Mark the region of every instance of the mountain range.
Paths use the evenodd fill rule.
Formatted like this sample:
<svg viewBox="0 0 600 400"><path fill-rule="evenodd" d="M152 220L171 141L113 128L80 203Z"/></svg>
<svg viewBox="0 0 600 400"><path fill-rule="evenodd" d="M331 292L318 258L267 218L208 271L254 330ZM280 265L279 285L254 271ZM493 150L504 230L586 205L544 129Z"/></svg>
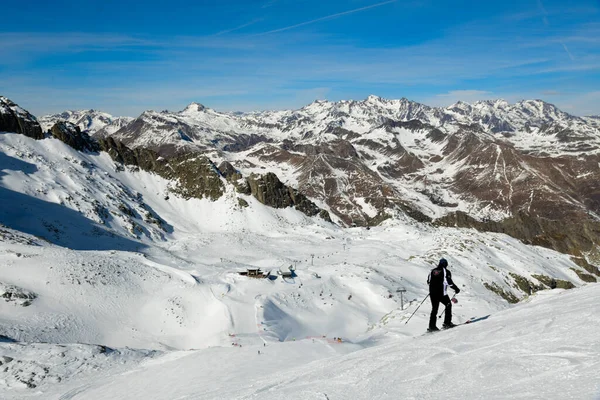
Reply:
<svg viewBox="0 0 600 400"><path fill-rule="evenodd" d="M99 139L110 138L133 150L150 150L167 159L192 154L202 154L217 166L224 163L243 176L273 172L284 185L295 188L329 213L334 221L343 225L375 225L386 219L406 214L421 221L507 233L526 242L546 246L580 256L590 253L599 242L600 182L598 167L600 160L600 119L596 117L576 117L540 100L526 100L511 104L503 100L478 101L472 104L459 102L447 107L431 107L405 99L391 100L370 96L362 101L316 101L298 110L243 113L222 113L193 102L180 112L146 111L135 119L117 118L95 111L68 112L39 119L45 128L61 118L75 123L84 131Z"/></svg>
<svg viewBox="0 0 600 400"><path fill-rule="evenodd" d="M0 398L192 398L279 398L284 394L292 398L369 398L401 393L417 398L428 392L434 399L448 394L431 383L445 370L454 371L447 380L462 379L461 397L506 397L506 385L525 376L510 392L535 396L541 385L546 396L587 398L598 392L592 373L600 350L595 345L593 308L598 276L597 183L597 152L576 149L594 147L598 136L593 122L554 110L522 129L494 132L482 122L441 121L447 112L403 100L391 101L371 97L361 102L316 102L300 110L241 114L220 113L193 103L181 112L147 112L114 130L110 114L90 125L85 111L70 120L59 118L45 124L6 97L0 97L0 265ZM453 320L459 324L473 317L490 317L470 326L421 338L429 318L426 276L442 256L447 259L460 292L453 307ZM400 118L403 103L422 119ZM262 269L268 279L248 278L248 270ZM512 124L523 123L516 111L510 113ZM457 366L473 361L470 375ZM489 101L500 108L517 107Z"/></svg>

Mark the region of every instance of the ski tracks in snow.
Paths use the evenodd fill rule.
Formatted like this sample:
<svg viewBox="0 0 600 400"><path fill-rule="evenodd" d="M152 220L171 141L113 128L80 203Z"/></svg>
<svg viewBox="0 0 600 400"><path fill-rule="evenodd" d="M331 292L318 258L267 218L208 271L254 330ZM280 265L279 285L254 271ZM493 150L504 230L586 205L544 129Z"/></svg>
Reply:
<svg viewBox="0 0 600 400"><path fill-rule="evenodd" d="M198 278L191 274L185 271L172 267L168 266L146 259L142 262L146 265L154 268L169 275L170 276L174 276L187 283L192 285L196 285L200 283Z"/></svg>
<svg viewBox="0 0 600 400"><path fill-rule="evenodd" d="M69 400L89 389L94 385L88 384L87 384L75 388L70 390L62 395L57 399L61 400Z"/></svg>

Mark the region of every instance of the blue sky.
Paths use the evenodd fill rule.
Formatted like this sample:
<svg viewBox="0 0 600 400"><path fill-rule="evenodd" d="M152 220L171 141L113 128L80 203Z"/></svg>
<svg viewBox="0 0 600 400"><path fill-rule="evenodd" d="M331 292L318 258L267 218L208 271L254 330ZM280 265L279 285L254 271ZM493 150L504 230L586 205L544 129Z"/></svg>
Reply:
<svg viewBox="0 0 600 400"><path fill-rule="evenodd" d="M37 115L71 109L95 108L114 114L136 116L146 109L180 110L193 100L222 111L298 108L315 100L363 99L372 93L386 98L406 98L432 105L448 105L458 100L471 102L480 99L503 98L511 102L538 97L576 115L600 114L600 0L453 1L299 0L143 1L139 2L104 0L90 1L32 0L2 2L3 22L0 28L0 92Z"/></svg>

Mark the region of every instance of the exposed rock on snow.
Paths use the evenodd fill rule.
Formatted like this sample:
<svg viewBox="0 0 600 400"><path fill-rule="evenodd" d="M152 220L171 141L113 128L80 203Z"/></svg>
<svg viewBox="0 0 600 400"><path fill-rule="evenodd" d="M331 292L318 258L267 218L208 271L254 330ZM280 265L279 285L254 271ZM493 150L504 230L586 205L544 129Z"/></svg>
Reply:
<svg viewBox="0 0 600 400"><path fill-rule="evenodd" d="M43 139L44 136L41 128L35 117L10 100L0 95L0 132L11 132L23 134L34 139Z"/></svg>
<svg viewBox="0 0 600 400"><path fill-rule="evenodd" d="M0 298L7 302L26 307L30 305L37 296L35 293L13 285L8 285L0 282Z"/></svg>
<svg viewBox="0 0 600 400"><path fill-rule="evenodd" d="M100 147L96 141L92 139L89 135L81 131L79 127L69 122L59 121L52 126L50 132L53 136L79 151L99 151Z"/></svg>

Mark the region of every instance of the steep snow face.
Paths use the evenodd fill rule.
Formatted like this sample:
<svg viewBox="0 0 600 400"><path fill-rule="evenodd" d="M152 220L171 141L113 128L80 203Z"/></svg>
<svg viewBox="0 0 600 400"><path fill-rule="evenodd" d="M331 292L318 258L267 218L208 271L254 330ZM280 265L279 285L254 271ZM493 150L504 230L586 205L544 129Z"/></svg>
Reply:
<svg viewBox="0 0 600 400"><path fill-rule="evenodd" d="M105 135L111 134L122 127L131 122L132 118L128 117L114 117L107 113L91 109L89 110L67 111L57 114L43 116L39 120L41 126L44 131L49 130L57 121L66 121L72 123L77 126L83 131L91 135L101 130L106 131Z"/></svg>

